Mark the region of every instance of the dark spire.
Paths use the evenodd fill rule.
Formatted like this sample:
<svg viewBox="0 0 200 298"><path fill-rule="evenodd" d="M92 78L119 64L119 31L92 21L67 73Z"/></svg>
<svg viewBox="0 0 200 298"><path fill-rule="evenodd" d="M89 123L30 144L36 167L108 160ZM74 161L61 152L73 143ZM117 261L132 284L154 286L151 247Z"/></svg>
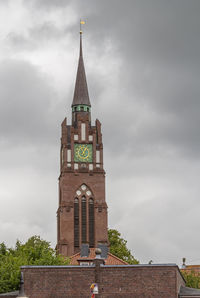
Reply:
<svg viewBox="0 0 200 298"><path fill-rule="evenodd" d="M72 106L79 105L84 105L91 106L89 98L87 83L86 78L84 65L82 51L82 31L80 31L80 51L78 67L76 79L74 94L72 105Z"/></svg>

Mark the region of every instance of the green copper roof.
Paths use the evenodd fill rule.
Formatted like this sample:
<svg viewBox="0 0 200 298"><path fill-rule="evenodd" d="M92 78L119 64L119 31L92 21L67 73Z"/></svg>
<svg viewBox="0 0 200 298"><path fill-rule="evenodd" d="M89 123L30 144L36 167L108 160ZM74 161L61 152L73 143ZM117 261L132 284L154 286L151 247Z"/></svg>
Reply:
<svg viewBox="0 0 200 298"><path fill-rule="evenodd" d="M80 112L78 111L90 112L91 111L91 107L87 105L74 105L73 104L72 109L73 112L77 111Z"/></svg>

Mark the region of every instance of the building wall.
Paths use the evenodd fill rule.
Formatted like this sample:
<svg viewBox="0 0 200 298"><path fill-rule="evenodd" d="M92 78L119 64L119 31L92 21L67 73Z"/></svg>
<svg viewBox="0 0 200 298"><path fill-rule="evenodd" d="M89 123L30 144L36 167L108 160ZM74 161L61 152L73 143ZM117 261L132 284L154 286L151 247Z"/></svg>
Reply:
<svg viewBox="0 0 200 298"><path fill-rule="evenodd" d="M118 266L104 266L90 266L86 267L82 266L41 266L36 267L32 266L25 266L21 268L24 273L24 283L26 295L30 298L50 298L79 297L86 298L90 297L90 287L93 282L98 282L100 294L98 297L147 297L169 298L178 297L178 293L180 286L185 284L176 265L150 265Z"/></svg>
<svg viewBox="0 0 200 298"><path fill-rule="evenodd" d="M27 268L23 269L24 275L24 284L26 296L30 298L58 298L65 297L89 297L90 291L90 287L94 279L94 268L89 267L83 268L79 266L69 268L64 267L40 268Z"/></svg>
<svg viewBox="0 0 200 298"><path fill-rule="evenodd" d="M122 268L110 267L106 267L102 268L101 280L103 287L103 297L160 297L165 298L174 297L178 297L179 288L181 284L184 285L182 277L178 281L177 276L181 274L176 267L172 267L160 266L156 267L152 266L149 267L145 266L143 267L139 266L133 267L127 266ZM177 283L179 283L178 288Z"/></svg>

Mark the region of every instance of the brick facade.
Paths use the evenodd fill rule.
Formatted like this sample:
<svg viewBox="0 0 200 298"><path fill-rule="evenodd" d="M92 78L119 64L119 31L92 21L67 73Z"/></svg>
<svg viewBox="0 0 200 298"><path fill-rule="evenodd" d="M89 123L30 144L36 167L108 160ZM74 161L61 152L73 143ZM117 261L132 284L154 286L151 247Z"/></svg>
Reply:
<svg viewBox="0 0 200 298"><path fill-rule="evenodd" d="M22 267L22 271L24 272L24 286L26 296L30 298L49 298L80 297L85 298L91 297L90 290L91 283L97 282L99 287L99 294L97 297L117 297L152 298L177 298L181 286L186 285L177 266L175 265L135 265L113 266L101 265L102 260L95 260L96 266L44 266L39 267L29 266Z"/></svg>
<svg viewBox="0 0 200 298"><path fill-rule="evenodd" d="M57 237L58 235L57 246L59 253L65 256L70 256L79 251L82 243L81 208L81 199L84 195L87 203L86 214L87 238L85 243L89 243L89 201L91 197L94 203L94 247L97 247L99 242L104 243L108 243L107 228L107 205L105 199L105 172L103 168L103 148L100 123L97 119L95 126L90 126L87 113L84 115L77 115L77 127L68 126L65 119L62 125L61 150L61 173L59 179L59 205L57 213ZM91 144L93 149L93 162L89 163L93 166L90 170L88 163L74 162L74 143L79 144ZM74 201L76 197L79 201L79 247L75 247L74 238ZM81 140L81 123L85 123L86 132L85 141ZM97 165L96 158L96 152L100 152L100 161ZM70 150L70 160L67 160L68 156L66 151ZM82 184L86 186L86 190L85 191L81 189ZM74 140L74 135L78 136L76 143ZM80 191L80 195L77 195L77 191ZM89 196L87 195L88 191L91 192ZM76 170L75 165L76 164L78 168ZM88 139L90 135L92 138Z"/></svg>
<svg viewBox="0 0 200 298"><path fill-rule="evenodd" d="M178 277L180 274L177 267L159 266L137 266L135 267L129 266L119 268L107 267L102 268L101 280L103 287L103 297L160 297L165 298L174 297L178 297L179 287L184 284L182 277L179 282Z"/></svg>

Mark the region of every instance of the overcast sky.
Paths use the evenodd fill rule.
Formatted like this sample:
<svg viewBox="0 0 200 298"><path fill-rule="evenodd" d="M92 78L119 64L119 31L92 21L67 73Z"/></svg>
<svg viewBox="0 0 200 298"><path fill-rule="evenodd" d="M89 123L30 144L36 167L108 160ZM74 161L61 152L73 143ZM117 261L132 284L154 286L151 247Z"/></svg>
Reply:
<svg viewBox="0 0 200 298"><path fill-rule="evenodd" d="M102 123L104 148L104 166L107 174L106 183L106 195L109 208L109 227L117 229L128 242L128 246L136 258L143 264L151 260L155 263L181 263L182 257L186 257L186 263L200 264L200 181L200 132L200 0L100 0L69 1L63 0L0 0L0 207L0 242L4 242L8 245L14 245L17 238L25 242L31 235L38 235L56 245L56 213L58 202L59 152L60 144L60 124L66 115L70 123L73 93L79 52L79 18L86 20L83 30L83 51L91 104L93 124L97 117Z"/></svg>

